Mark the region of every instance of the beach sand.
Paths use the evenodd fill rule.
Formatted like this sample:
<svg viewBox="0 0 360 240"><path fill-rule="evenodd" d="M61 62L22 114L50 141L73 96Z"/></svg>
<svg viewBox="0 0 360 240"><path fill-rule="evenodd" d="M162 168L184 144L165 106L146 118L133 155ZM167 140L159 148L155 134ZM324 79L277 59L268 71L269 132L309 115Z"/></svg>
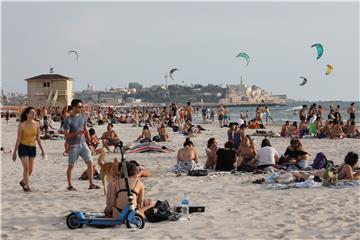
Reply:
<svg viewBox="0 0 360 240"><path fill-rule="evenodd" d="M191 177L185 176L177 177L170 171L176 160L176 151L171 153L139 153L126 155L127 160L135 160L149 168L152 176L144 179L146 198L168 200L171 205L179 205L185 192L189 193L191 205L206 206L205 213L190 214L189 221L146 223L144 230L131 230L122 225L107 229L98 229L90 227L69 231L65 223L65 218L71 210L84 210L98 212L104 210L105 200L102 190L87 190L88 182L76 180L86 168L84 162L80 158L74 170L73 183L78 192L70 192L65 190L67 186L66 177L67 158L62 155L64 141L42 141L48 158L41 160L39 148L34 174L31 178L32 193L24 193L19 185L22 175L22 167L19 159L14 163L11 159L11 154L1 154L1 194L2 225L1 239L153 239L328 239L360 239L360 191L359 187L336 189L325 188L274 190L266 190L266 184L252 184L251 181L265 176L252 174L242 175L233 175L229 174L213 177ZM303 139L302 143L312 155L310 159L314 158L317 152L323 151L328 158L339 165L348 151L359 151L360 140L356 139L333 140L327 139ZM215 124L203 124L207 130L192 140L197 148L201 163L205 163L205 148L208 138L215 137L221 146L226 142L226 128L220 128ZM13 148L16 138L17 122L12 118L8 125L2 119L2 146ZM141 128L135 128L125 124L115 124L114 128L125 143L135 140L141 132ZM284 152L289 143L289 139L279 138L271 138L271 143L280 153ZM177 150L183 143L185 138L180 134L170 132L171 141L167 145ZM105 130L106 125L95 127L98 137ZM254 137L258 148L263 137ZM107 161L111 161L117 154L112 153L107 156ZM279 126L267 128L279 133ZM102 181L95 181L100 186ZM154 135L156 130L150 129ZM249 134L255 130L247 130Z"/></svg>

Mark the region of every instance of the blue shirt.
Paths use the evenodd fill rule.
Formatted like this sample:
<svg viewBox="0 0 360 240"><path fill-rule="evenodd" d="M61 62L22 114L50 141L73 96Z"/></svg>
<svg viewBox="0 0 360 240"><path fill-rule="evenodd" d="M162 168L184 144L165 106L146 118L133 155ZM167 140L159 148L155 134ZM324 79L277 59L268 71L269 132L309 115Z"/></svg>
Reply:
<svg viewBox="0 0 360 240"><path fill-rule="evenodd" d="M86 127L86 118L84 114L81 114L77 116L71 115L65 119L64 124L64 130L70 131L68 132L70 133L76 133L74 132L84 131ZM71 145L78 144L80 144L80 142L85 140L84 135L85 134L80 134L82 135L79 135L69 138L66 139L67 143Z"/></svg>

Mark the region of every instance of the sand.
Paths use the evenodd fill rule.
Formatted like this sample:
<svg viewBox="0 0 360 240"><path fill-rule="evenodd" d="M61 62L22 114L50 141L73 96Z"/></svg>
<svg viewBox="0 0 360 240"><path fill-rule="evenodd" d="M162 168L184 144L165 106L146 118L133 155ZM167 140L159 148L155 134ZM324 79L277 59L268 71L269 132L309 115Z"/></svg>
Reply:
<svg viewBox="0 0 360 240"><path fill-rule="evenodd" d="M35 174L30 179L34 192L24 193L18 183L22 175L22 168L19 159L14 163L11 159L11 154L1 154L1 194L2 228L1 239L151 239L325 239L360 239L360 222L359 187L339 189L322 188L306 189L266 190L266 184L254 184L250 182L264 175L226 175L214 177L177 177L169 171L176 161L176 153L138 153L125 156L130 160L136 160L150 169L152 176L144 179L146 198L168 200L171 205L179 205L185 191L189 193L191 205L206 206L206 212L191 214L188 221L153 223L146 223L144 230L130 230L123 225L108 229L98 229L90 227L69 231L65 223L65 217L72 210L102 211L106 202L102 190L87 190L88 182L76 180L86 167L82 160L78 161L74 171L74 186L78 189L77 193L66 191L66 176L67 158L62 156L64 141L48 141L43 142L48 159L36 158ZM330 159L339 165L348 151L359 151L360 140L356 139L333 140L327 139L303 139L303 145L312 154L311 159L315 157L316 153L322 151ZM198 151L200 162L205 163L205 147L208 138L215 137L221 146L226 142L226 130L215 125L205 124L206 131L192 139ZM17 124L12 118L8 125L2 119L2 146L14 148ZM126 144L134 140L141 133L141 128L135 128L125 124L116 124L114 128ZM279 138L271 138L271 143L282 154L289 143L289 139ZM180 134L170 132L171 141L167 145L176 149L181 146L185 138ZM105 126L95 126L98 136L105 130ZM268 130L280 131L280 126L272 126ZM257 147L263 137L254 137ZM112 153L107 156L107 161L118 155ZM100 181L95 182L101 186ZM156 129L151 129L154 134Z"/></svg>

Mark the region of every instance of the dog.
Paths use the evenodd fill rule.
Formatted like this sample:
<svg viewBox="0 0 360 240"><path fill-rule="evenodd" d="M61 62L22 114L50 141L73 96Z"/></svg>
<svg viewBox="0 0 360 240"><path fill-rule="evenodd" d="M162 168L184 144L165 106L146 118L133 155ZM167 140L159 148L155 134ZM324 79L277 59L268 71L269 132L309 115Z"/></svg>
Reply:
<svg viewBox="0 0 360 240"><path fill-rule="evenodd" d="M105 162L105 159L106 155L105 151L101 151L98 160L98 164L100 168L100 176L103 184L104 190L104 195L106 195L106 182L119 175L118 166L119 168L119 161L116 157L113 162Z"/></svg>

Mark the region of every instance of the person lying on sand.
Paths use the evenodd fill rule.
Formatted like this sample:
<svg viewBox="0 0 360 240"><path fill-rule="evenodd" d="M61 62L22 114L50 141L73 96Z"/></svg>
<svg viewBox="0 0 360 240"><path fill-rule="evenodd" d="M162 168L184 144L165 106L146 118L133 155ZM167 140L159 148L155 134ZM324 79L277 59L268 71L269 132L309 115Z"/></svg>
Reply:
<svg viewBox="0 0 360 240"><path fill-rule="evenodd" d="M118 218L122 210L127 206L128 202L128 198L126 189L125 184L125 180L123 176L118 176L114 178L109 182L107 190L106 202L106 206L104 212L107 217ZM132 203L134 204L136 211L140 214L145 218L144 212L149 208L155 206L155 201L149 200L145 200L145 190L144 185L139 178L139 172L135 163L131 162L126 162L127 172L128 172L129 186L131 190L133 196ZM121 173L121 164L119 164L119 170Z"/></svg>

